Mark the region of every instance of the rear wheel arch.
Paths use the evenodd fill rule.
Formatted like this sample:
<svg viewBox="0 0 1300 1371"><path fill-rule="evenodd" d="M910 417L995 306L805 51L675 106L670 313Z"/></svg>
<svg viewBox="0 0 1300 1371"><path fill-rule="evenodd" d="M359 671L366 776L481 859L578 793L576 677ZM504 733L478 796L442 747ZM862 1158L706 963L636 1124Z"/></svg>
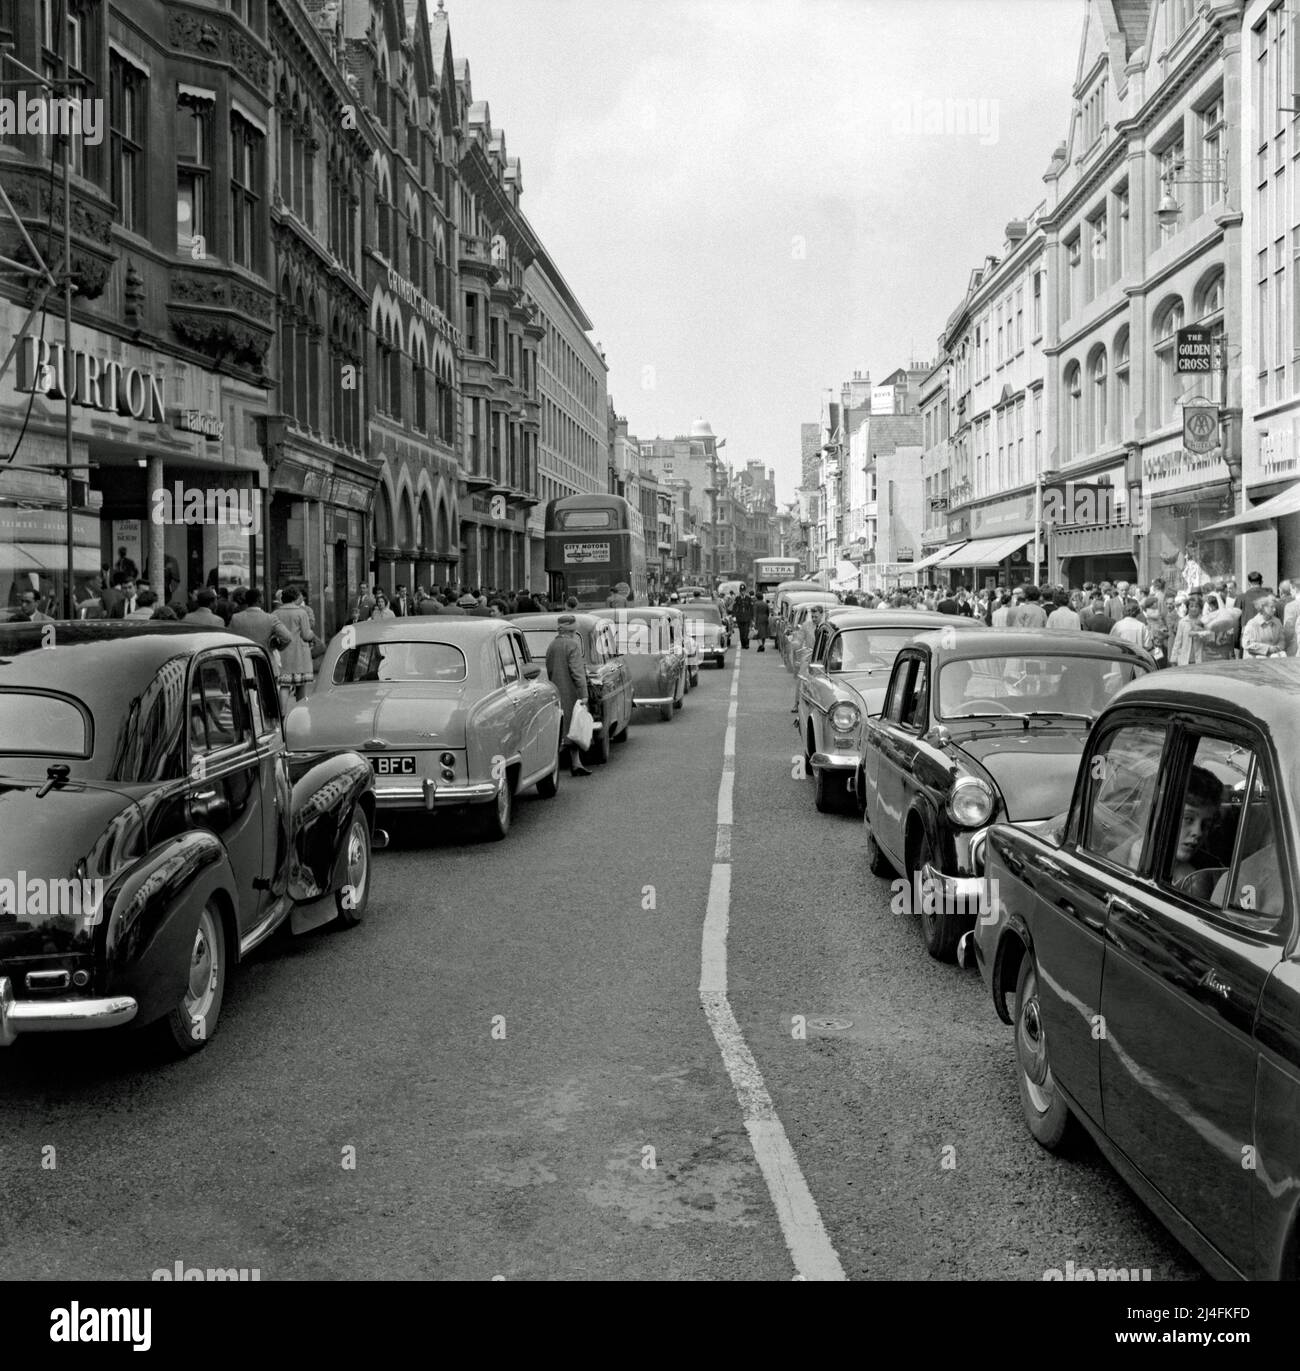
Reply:
<svg viewBox="0 0 1300 1371"><path fill-rule="evenodd" d="M1009 1026L1014 1022L1013 1014L1006 1004L1008 994L1014 996L1021 966L1025 958L1034 956L1032 945L1026 941L1019 930L1012 928L1003 931L995 950L990 978L991 989L998 1017Z"/></svg>

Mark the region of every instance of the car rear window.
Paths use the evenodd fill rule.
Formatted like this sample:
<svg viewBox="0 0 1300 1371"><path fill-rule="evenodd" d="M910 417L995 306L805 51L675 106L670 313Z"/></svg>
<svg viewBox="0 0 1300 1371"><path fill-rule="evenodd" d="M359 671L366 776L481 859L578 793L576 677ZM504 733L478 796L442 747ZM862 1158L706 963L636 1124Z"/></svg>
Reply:
<svg viewBox="0 0 1300 1371"><path fill-rule="evenodd" d="M431 681L464 681L467 675L466 660L460 649L447 643L386 640L361 644L342 653L335 663L332 680L335 685L369 682Z"/></svg>
<svg viewBox="0 0 1300 1371"><path fill-rule="evenodd" d="M524 635L531 656L536 660L544 661L549 646L557 635L557 630L525 630Z"/></svg>
<svg viewBox="0 0 1300 1371"><path fill-rule="evenodd" d="M0 690L0 753L23 755L52 755L85 759L91 755L91 734L89 717L82 706L65 696L38 691Z"/></svg>

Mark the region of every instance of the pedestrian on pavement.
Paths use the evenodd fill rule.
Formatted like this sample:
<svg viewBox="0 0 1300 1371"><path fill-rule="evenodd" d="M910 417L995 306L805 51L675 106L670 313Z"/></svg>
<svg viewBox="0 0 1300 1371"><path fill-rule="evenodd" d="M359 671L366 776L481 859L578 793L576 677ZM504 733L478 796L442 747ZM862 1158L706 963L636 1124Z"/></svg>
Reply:
<svg viewBox="0 0 1300 1371"><path fill-rule="evenodd" d="M794 666L794 703L791 712L797 714L798 708L800 674L810 659L817 632L824 621L826 606L813 604L803 624L792 636L792 658Z"/></svg>
<svg viewBox="0 0 1300 1371"><path fill-rule="evenodd" d="M1047 621L1047 615L1041 603L1041 590L1032 584L1024 587L1024 599L1011 626L1025 628L1045 628Z"/></svg>
<svg viewBox="0 0 1300 1371"><path fill-rule="evenodd" d="M274 662L278 662L278 650L289 645L292 636L285 625L263 607L261 589L255 586L245 592L244 607L233 615L229 626L231 631L261 645L269 654Z"/></svg>
<svg viewBox="0 0 1300 1371"><path fill-rule="evenodd" d="M1296 595L1294 583L1289 578L1279 584L1279 611L1283 624L1283 644L1289 657L1297 656L1297 619L1300 614L1300 599Z"/></svg>
<svg viewBox="0 0 1300 1371"><path fill-rule="evenodd" d="M281 604L274 610L274 615L288 630L291 640L281 651L281 667L279 679L282 712L287 713L291 701L303 701L314 678L314 672L311 645L315 640L311 615L304 604L301 591L297 586L289 585L281 589Z"/></svg>
<svg viewBox="0 0 1300 1371"><path fill-rule="evenodd" d="M227 626L224 620L214 612L215 592L206 587L199 590L195 596L196 607L185 615L182 622L196 624L217 630L224 630Z"/></svg>
<svg viewBox="0 0 1300 1371"><path fill-rule="evenodd" d="M1151 634L1147 624L1143 610L1136 599L1130 598L1125 601L1125 616L1112 626L1110 635L1148 651L1152 648Z"/></svg>
<svg viewBox="0 0 1300 1371"><path fill-rule="evenodd" d="M1069 596L1063 587L1056 592L1054 599L1054 607L1046 620L1046 627L1055 631L1080 631L1082 626L1079 614L1071 606Z"/></svg>
<svg viewBox="0 0 1300 1371"><path fill-rule="evenodd" d="M1277 613L1277 600L1270 594L1266 594L1254 601L1257 612L1245 626L1242 637L1243 657L1248 658L1282 657L1286 655L1283 624ZM1252 577L1259 573L1251 573Z"/></svg>
<svg viewBox="0 0 1300 1371"><path fill-rule="evenodd" d="M1204 659L1206 641L1212 636L1202 620L1203 600L1199 593L1191 593L1187 600L1187 613L1178 623L1168 655L1168 662L1162 662L1157 657L1158 665L1184 666L1200 664Z"/></svg>
<svg viewBox="0 0 1300 1371"><path fill-rule="evenodd" d="M733 606L732 613L735 618L741 642L741 650L748 650L750 630L754 615L754 603L749 594L747 586L742 586Z"/></svg>
<svg viewBox="0 0 1300 1371"><path fill-rule="evenodd" d="M391 605L385 592L378 590L375 595L375 604L370 616L370 621L377 621L392 620L398 617Z"/></svg>
<svg viewBox="0 0 1300 1371"><path fill-rule="evenodd" d="M139 591L136 597L136 608L125 615L125 619L135 621L144 621L153 619L158 598L155 592L149 586Z"/></svg>
<svg viewBox="0 0 1300 1371"><path fill-rule="evenodd" d="M548 679L559 693L562 712L562 747L566 750L570 773L575 776L591 775L591 771L582 764L580 747L568 740L575 707L580 701L589 705L589 689L581 640L578 634L576 616L566 612L557 619L557 633L547 648L545 666Z"/></svg>
<svg viewBox="0 0 1300 1371"><path fill-rule="evenodd" d="M1202 616L1203 625L1208 634L1202 645L1202 661L1231 660L1234 654L1233 645L1237 635L1239 619L1238 611L1226 607L1217 591L1205 596Z"/></svg>
<svg viewBox="0 0 1300 1371"><path fill-rule="evenodd" d="M359 583L356 598L354 602L352 618L354 623L362 622L369 618L375 606L375 598L368 583L364 580Z"/></svg>
<svg viewBox="0 0 1300 1371"><path fill-rule="evenodd" d="M1100 587L1092 592L1090 606L1081 616L1081 626L1083 630L1106 634L1110 633L1113 623L1106 609L1106 595Z"/></svg>
<svg viewBox="0 0 1300 1371"><path fill-rule="evenodd" d="M753 608L753 630L758 639L757 652L761 653L765 652L765 642L767 637L771 636L770 625L770 608L766 597L760 597L755 600Z"/></svg>

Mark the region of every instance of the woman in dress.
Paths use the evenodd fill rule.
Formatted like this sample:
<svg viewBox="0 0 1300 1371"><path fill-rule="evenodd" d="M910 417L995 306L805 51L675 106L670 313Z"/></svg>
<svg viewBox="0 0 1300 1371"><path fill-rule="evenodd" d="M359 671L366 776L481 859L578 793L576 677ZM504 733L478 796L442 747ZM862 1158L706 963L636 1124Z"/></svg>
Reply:
<svg viewBox="0 0 1300 1371"><path fill-rule="evenodd" d="M376 621L381 620L391 620L397 617L391 606L386 593L378 589L374 594L374 607L369 616L370 620Z"/></svg>
<svg viewBox="0 0 1300 1371"><path fill-rule="evenodd" d="M307 689L314 679L311 645L315 640L311 615L303 603L300 590L292 585L282 589L280 605L275 608L274 614L285 626L290 634L290 643L282 648L279 679L282 711L287 712L291 701L303 701L306 697Z"/></svg>
<svg viewBox="0 0 1300 1371"><path fill-rule="evenodd" d="M1202 619L1202 598L1197 592L1187 596L1185 617L1179 619L1169 653L1170 663L1174 667L1200 664L1204 659L1205 642L1211 636Z"/></svg>

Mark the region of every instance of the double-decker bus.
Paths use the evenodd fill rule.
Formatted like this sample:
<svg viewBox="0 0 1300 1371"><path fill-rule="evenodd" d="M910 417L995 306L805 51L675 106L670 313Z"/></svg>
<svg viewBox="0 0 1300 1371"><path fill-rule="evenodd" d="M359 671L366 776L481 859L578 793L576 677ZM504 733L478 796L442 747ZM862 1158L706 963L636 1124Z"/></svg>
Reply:
<svg viewBox="0 0 1300 1371"><path fill-rule="evenodd" d="M634 605L646 603L646 565L644 539L636 527L635 511L626 499L612 494L573 495L548 502L544 526L545 566L548 577L548 596L554 601L575 595L580 607L603 607L616 584L624 582L632 588Z"/></svg>
<svg viewBox="0 0 1300 1371"><path fill-rule="evenodd" d="M784 581L794 580L800 578L800 566L798 560L792 557L768 557L755 559L753 566L753 589L756 596L761 596L773 590Z"/></svg>

